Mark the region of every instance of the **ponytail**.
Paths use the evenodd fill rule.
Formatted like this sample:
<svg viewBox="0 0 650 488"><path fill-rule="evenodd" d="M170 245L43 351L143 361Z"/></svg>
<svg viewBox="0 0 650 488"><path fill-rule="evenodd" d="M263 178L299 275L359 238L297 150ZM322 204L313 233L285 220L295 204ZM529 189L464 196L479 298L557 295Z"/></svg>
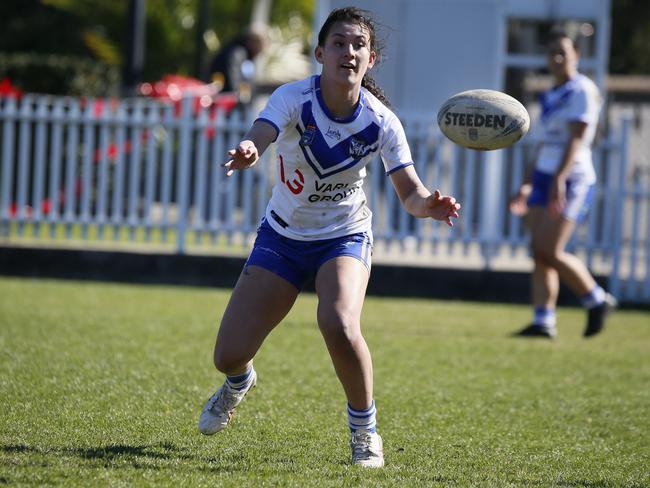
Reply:
<svg viewBox="0 0 650 488"><path fill-rule="evenodd" d="M366 74L362 80L361 86L367 90L386 106L390 108L391 105L384 91L376 82L370 75Z"/></svg>

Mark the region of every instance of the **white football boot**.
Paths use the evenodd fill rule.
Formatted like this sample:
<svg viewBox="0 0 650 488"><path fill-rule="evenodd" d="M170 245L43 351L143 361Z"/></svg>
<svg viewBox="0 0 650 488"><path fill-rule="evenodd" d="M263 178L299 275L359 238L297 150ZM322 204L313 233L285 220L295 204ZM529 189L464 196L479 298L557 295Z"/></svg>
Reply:
<svg viewBox="0 0 650 488"><path fill-rule="evenodd" d="M212 435L228 426L233 415L235 409L250 390L256 386L257 374L253 369L252 375L252 379L248 388L241 390L236 390L232 388L225 382L206 403L203 409L200 417L198 426L201 433L208 435Z"/></svg>
<svg viewBox="0 0 650 488"><path fill-rule="evenodd" d="M352 464L372 468L384 467L383 443L380 435L375 432L370 432L366 430L358 430L352 433L350 442L350 446L352 450Z"/></svg>

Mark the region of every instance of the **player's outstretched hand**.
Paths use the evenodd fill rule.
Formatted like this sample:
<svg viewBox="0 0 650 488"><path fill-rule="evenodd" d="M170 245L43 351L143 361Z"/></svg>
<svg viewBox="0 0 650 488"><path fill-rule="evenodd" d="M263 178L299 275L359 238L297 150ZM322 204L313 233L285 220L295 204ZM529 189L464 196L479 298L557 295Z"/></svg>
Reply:
<svg viewBox="0 0 650 488"><path fill-rule="evenodd" d="M439 190L435 190L435 192L426 199L426 206L429 217L430 217L436 220L445 221L450 227L454 225L451 218L458 218L459 216L458 211L462 206L456 202L456 199L450 196L442 196Z"/></svg>
<svg viewBox="0 0 650 488"><path fill-rule="evenodd" d="M258 161L259 157L258 151L254 143L248 139L240 142L236 148L228 151L228 155L230 158L223 166L226 170L226 176L231 176L235 170L245 169L253 166Z"/></svg>

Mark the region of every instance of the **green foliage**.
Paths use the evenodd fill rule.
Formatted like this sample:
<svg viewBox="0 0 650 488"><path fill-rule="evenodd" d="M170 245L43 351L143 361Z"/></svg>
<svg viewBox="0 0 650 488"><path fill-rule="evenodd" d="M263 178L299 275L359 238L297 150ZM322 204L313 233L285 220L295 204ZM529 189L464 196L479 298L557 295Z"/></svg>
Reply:
<svg viewBox="0 0 650 488"><path fill-rule="evenodd" d="M650 74L650 2L643 0L612 0L612 19L610 71L614 73L627 74Z"/></svg>
<svg viewBox="0 0 650 488"><path fill-rule="evenodd" d="M47 3L36 0L0 1L0 51L13 53L18 52L24 53L31 52L42 54L46 53L79 56L90 56L90 52L84 47L82 35L84 20L80 15L68 12Z"/></svg>
<svg viewBox="0 0 650 488"><path fill-rule="evenodd" d="M124 2L77 0L22 0L18 2L2 2L0 17L0 45L3 51L1 76L8 75L23 91L71 95L112 95L118 92L122 59L120 45L112 40L124 37Z"/></svg>
<svg viewBox="0 0 650 488"><path fill-rule="evenodd" d="M269 337L255 360L260 382L238 409L231 428L210 438L199 435L196 425L201 406L223 379L212 367L211 358L216 325L230 293L226 290L125 285L0 278L0 482L12 486L314 486L497 487L546 486L635 487L648 486L650 378L648 312L617 311L602 336L586 341L580 336L585 313L579 309L559 310L560 337L555 343L509 338L530 316L529 306L368 297L363 317L364 335L373 353L379 428L384 439L387 467L367 472L350 466L344 396L315 322L317 299L311 293L300 297L291 313Z"/></svg>
<svg viewBox="0 0 650 488"><path fill-rule="evenodd" d="M8 78L21 90L27 92L74 95L81 96L113 96L118 94L117 89L120 77L118 67L85 57L67 55L28 53L18 53L10 54L0 52L0 79Z"/></svg>
<svg viewBox="0 0 650 488"><path fill-rule="evenodd" d="M54 62L43 54L52 54L89 63L95 62L112 67L111 73L120 73L126 53L128 1L100 0L22 0L0 2L0 50L5 53L20 54L49 66ZM166 73L195 75L199 0L146 0L146 48L142 80L156 80ZM253 0L209 0L210 18L206 25L213 30L222 44L239 34L250 22ZM45 83L34 70L10 69L14 75L13 82L27 91L43 91L58 94L76 94L69 89L77 81L62 79L56 71L52 75L52 81ZM287 24L293 11L305 18L305 25L311 26L313 0L274 0L270 22L283 26ZM111 84L111 88L101 88L99 83L89 86L89 94L107 94L118 90L119 80L112 74L105 79L105 84ZM23 58L5 57L5 60ZM75 80L81 79L74 73ZM103 89L106 93L96 93Z"/></svg>
<svg viewBox="0 0 650 488"><path fill-rule="evenodd" d="M84 78L75 67L71 81L62 77L62 70L49 70L57 58L47 58L46 53L62 56L75 66L81 63L101 63L89 71L100 72L110 69L110 74L103 81L91 82L87 94L104 95L117 92L119 81L115 75L121 71L126 51L127 10L128 0L7 0L0 2L0 51L6 54L21 54L26 57L4 56L4 71L13 73L13 82L27 91L43 91L60 94L75 94L85 89L79 84ZM195 74L199 0L146 0L146 48L143 80L156 80L166 73ZM612 27L610 69L615 73L650 74L650 3L643 0L612 0ZM210 17L207 25L214 33L222 45L232 39L249 24L254 0L208 0ZM271 23L287 29L292 13L297 13L303 20L303 25L311 29L315 0L273 0L271 12ZM7 67L6 62L10 59L37 59L47 71ZM42 78L52 76L47 83Z"/></svg>

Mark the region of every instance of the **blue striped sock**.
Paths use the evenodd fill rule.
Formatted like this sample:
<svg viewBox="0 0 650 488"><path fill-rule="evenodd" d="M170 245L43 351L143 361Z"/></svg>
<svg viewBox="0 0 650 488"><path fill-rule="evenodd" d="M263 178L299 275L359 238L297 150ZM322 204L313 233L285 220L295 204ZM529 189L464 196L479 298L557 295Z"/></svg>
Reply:
<svg viewBox="0 0 650 488"><path fill-rule="evenodd" d="M230 388L241 391L247 388L252 380L253 367L252 366L244 373L239 375L231 376L226 376L226 382Z"/></svg>
<svg viewBox="0 0 650 488"><path fill-rule="evenodd" d="M376 407L373 399L371 406L364 410L356 410L351 407L349 402L347 406L348 418L349 426L352 433L359 429L367 430L371 432L376 432Z"/></svg>

